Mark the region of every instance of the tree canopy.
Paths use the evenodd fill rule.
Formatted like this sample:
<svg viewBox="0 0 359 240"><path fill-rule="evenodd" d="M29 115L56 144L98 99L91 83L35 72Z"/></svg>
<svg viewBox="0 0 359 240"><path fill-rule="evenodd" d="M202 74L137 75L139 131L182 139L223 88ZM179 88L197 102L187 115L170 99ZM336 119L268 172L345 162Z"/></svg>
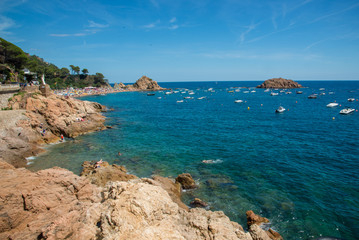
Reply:
<svg viewBox="0 0 359 240"><path fill-rule="evenodd" d="M82 74L80 74L81 70L80 66L69 65L70 69L64 67L60 69L56 65L47 62L43 59L35 55L30 55L26 53L19 47L1 38L0 39L0 81L11 82L11 81L22 82L27 82L35 80L45 74L45 80L47 84L49 84L52 89L59 89L69 87L84 88L82 87L93 86L99 87L104 86L108 86L108 82L102 73L97 73L94 75L88 75L89 72L87 68L82 68ZM23 69L27 69L33 74L25 74Z"/></svg>

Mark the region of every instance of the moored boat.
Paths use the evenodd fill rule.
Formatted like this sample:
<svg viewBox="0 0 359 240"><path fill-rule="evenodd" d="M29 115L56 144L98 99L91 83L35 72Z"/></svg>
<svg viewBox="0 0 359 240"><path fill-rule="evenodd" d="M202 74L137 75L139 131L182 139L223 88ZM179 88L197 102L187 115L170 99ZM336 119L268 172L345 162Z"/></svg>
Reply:
<svg viewBox="0 0 359 240"><path fill-rule="evenodd" d="M317 94L312 94L308 96L308 99L316 99L317 98Z"/></svg>
<svg viewBox="0 0 359 240"><path fill-rule="evenodd" d="M345 108L340 111L340 114L342 114L346 115L354 112L355 110L355 109L348 107Z"/></svg>
<svg viewBox="0 0 359 240"><path fill-rule="evenodd" d="M326 105L328 107L335 107L339 105L338 103L333 102Z"/></svg>
<svg viewBox="0 0 359 240"><path fill-rule="evenodd" d="M355 100L355 98L350 98L349 97L348 102L354 102Z"/></svg>
<svg viewBox="0 0 359 240"><path fill-rule="evenodd" d="M275 112L278 113L283 113L286 109L284 107L280 106L278 109L277 108Z"/></svg>
<svg viewBox="0 0 359 240"><path fill-rule="evenodd" d="M238 103L242 103L244 101L242 100L236 100L233 102Z"/></svg>

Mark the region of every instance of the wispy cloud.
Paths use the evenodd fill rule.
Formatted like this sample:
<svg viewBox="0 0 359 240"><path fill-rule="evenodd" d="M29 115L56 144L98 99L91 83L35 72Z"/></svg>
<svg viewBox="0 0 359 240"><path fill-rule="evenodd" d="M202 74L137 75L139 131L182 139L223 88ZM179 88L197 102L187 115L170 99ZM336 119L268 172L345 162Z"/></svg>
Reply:
<svg viewBox="0 0 359 240"><path fill-rule="evenodd" d="M11 32L6 31L11 28L15 27L15 22L11 19L7 17L3 16L0 16L0 34L3 35L7 35L11 34Z"/></svg>
<svg viewBox="0 0 359 240"><path fill-rule="evenodd" d="M170 30L174 30L179 28L179 26L177 25L173 25L169 27Z"/></svg>
<svg viewBox="0 0 359 240"><path fill-rule="evenodd" d="M89 35L85 33L78 33L70 34L64 33L66 34L50 34L50 36L55 37L79 37Z"/></svg>
<svg viewBox="0 0 359 240"><path fill-rule="evenodd" d="M309 23L314 23L330 17L344 13L353 9L359 7L359 3L357 3L352 5L347 8L343 9L342 10L330 13L331 14L324 15L315 19Z"/></svg>
<svg viewBox="0 0 359 240"><path fill-rule="evenodd" d="M177 21L176 17L174 17L168 22L173 23Z"/></svg>
<svg viewBox="0 0 359 240"><path fill-rule="evenodd" d="M88 23L89 23L88 27L91 28L105 28L109 27L109 24L103 24L97 23L91 20L89 20Z"/></svg>
<svg viewBox="0 0 359 240"><path fill-rule="evenodd" d="M262 54L239 52L215 52L213 53L206 53L200 54L201 56L209 58L222 59L234 59L255 60L263 60L267 61L272 60L291 60L295 59L295 60L299 59L310 60L318 59L320 56L312 54L292 53L288 52L278 53L266 54Z"/></svg>
<svg viewBox="0 0 359 240"><path fill-rule="evenodd" d="M245 41L246 35L250 33L252 31L256 29L256 28L260 23L255 24L254 23L250 24L251 25L244 27L247 28L247 30L241 33L240 38L240 42L243 43Z"/></svg>
<svg viewBox="0 0 359 240"><path fill-rule="evenodd" d="M158 1L156 0L150 0L151 3L154 7L159 8L160 7Z"/></svg>
<svg viewBox="0 0 359 240"><path fill-rule="evenodd" d="M157 20L156 22L148 24L143 26L143 28L148 29L152 29L156 27L157 27L157 26L160 22L160 20Z"/></svg>

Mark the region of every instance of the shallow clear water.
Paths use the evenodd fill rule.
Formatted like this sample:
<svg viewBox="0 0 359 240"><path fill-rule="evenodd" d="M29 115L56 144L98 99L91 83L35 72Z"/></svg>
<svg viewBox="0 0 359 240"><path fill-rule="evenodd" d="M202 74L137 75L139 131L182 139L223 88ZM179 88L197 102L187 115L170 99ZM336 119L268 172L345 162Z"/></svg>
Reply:
<svg viewBox="0 0 359 240"><path fill-rule="evenodd" d="M56 166L67 168L78 174L81 170L81 162L88 160L100 160L125 165L130 172L141 177L147 177L153 174L176 177L179 173L188 172L199 182L199 188L185 193L183 199L186 204L196 197L210 203L211 210L222 210L232 219L246 227L245 212L250 209L270 219L273 228L277 230L287 239L310 239L322 236L333 236L348 239L357 239L359 235L359 180L358 176L359 164L359 111L349 115L340 115L339 110L349 105L359 110L359 101L347 102L348 97L359 98L359 81L311 81L301 83L309 88L302 89L303 94L296 94L294 89L291 94L281 93L277 96L272 96L263 89L255 89L256 92L243 93L246 89L231 93L230 87L253 87L261 83L257 82L200 82L160 83L164 87L192 89L195 94L179 93L168 95L157 91L154 97L141 92L131 92L87 97L81 99L99 102L115 110L106 113L107 123L115 128L104 131L93 133L49 147L47 152L30 161L29 169L36 170ZM327 109L326 105L335 100L343 106ZM280 115L273 112L281 105L288 110ZM307 99L308 94L326 92L315 99ZM201 160L219 160L212 164L204 164ZM234 103L234 99L242 99L245 103ZM214 92L205 91L210 87L214 88ZM195 99L182 99L190 95ZM203 96L207 98L200 100L196 99ZM178 104L176 100L185 100Z"/></svg>

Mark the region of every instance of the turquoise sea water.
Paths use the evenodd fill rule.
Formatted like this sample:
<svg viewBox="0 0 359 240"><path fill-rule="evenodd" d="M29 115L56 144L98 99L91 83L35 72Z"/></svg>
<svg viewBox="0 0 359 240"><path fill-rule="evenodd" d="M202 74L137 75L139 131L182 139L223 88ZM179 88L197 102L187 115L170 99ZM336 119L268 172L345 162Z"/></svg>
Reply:
<svg viewBox="0 0 359 240"><path fill-rule="evenodd" d="M245 212L250 209L270 219L273 228L281 233L285 239L313 239L323 236L331 236L348 239L359 239L359 111L349 115L340 115L339 111L347 105L359 110L359 101L347 102L348 97L359 98L359 81L303 81L303 94L296 94L295 90L291 90L292 94L281 93L277 96L272 96L263 89L241 89L239 93L230 87L254 87L261 82L196 82L160 83L162 87L174 88L185 88L194 91L193 95L182 89L177 93L167 95L163 92L156 92L154 97L142 92L130 92L88 97L81 99L99 102L115 110L105 113L107 123L114 129L93 133L49 147L47 152L35 158L28 168L35 170L56 166L67 168L79 174L82 161L102 159L111 163L125 165L130 172L141 177L147 177L154 174L176 177L179 173L190 172L199 184L199 189L184 192L183 201L188 204L193 198L197 197L209 203L212 210L222 210L234 221L246 226ZM273 112L281 105L288 110L280 115ZM342 105L334 108L326 108L327 104L335 101ZM204 164L201 160L215 160L214 164ZM306 98L313 93L319 94L317 99ZM237 99L242 99L244 103L233 103ZM207 90L213 87L214 93ZM189 96L195 99L183 99ZM176 101L185 100L181 104Z"/></svg>

